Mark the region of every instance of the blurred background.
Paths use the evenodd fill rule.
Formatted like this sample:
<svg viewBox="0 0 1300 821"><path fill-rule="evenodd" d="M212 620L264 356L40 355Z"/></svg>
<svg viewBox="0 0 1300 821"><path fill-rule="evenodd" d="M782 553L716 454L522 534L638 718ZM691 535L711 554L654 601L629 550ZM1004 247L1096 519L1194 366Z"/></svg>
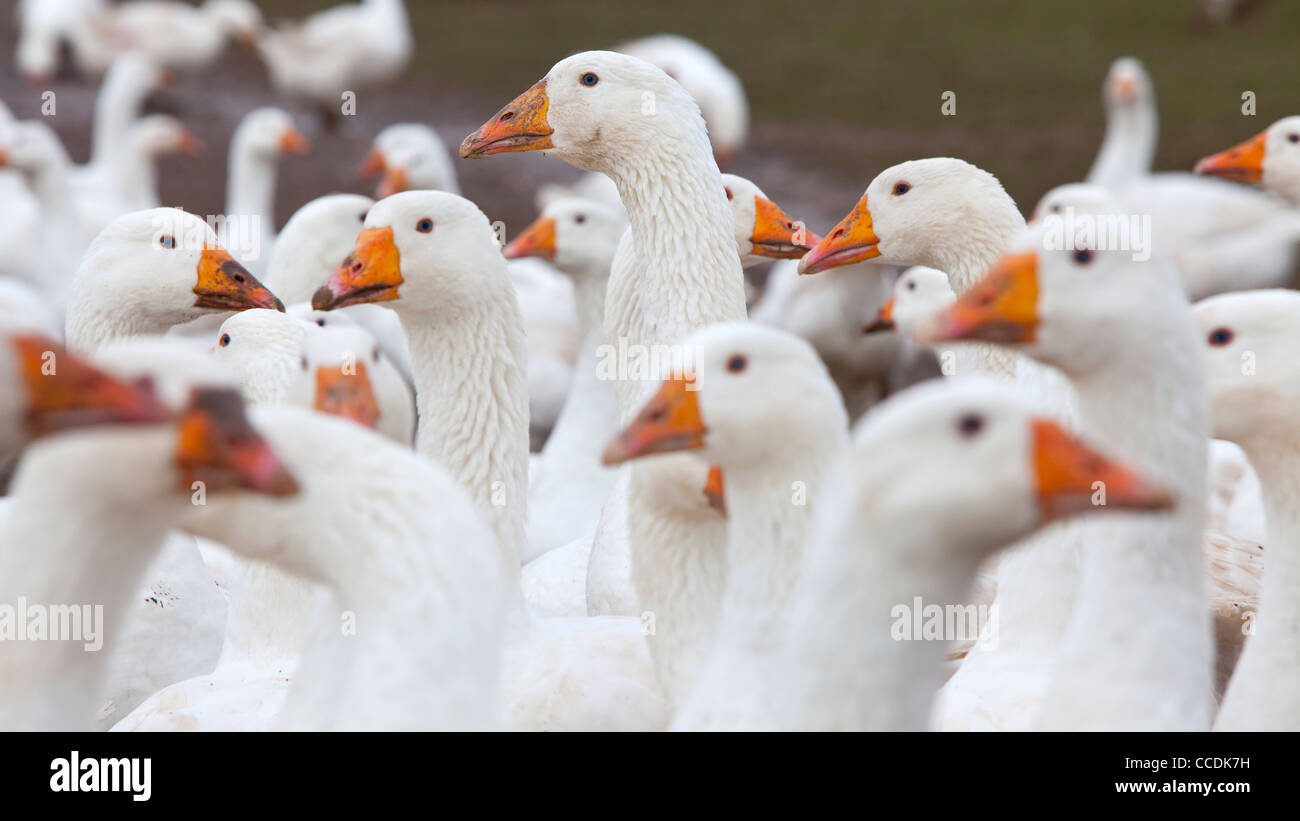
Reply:
<svg viewBox="0 0 1300 821"><path fill-rule="evenodd" d="M263 64L253 53L232 44L216 66L199 76L178 76L150 107L178 115L207 146L201 158L165 158L159 177L164 202L204 215L222 211L229 137L242 114L272 103L290 111L314 144L310 156L283 158L276 198L277 225L309 198L334 191L372 193L373 183L355 175L374 135L390 122L419 121L434 126L453 150L464 136L568 54L663 31L686 35L715 51L742 79L753 111L752 135L732 170L753 180L790 213L822 231L843 216L876 172L901 160L934 155L959 156L994 172L1026 212L1044 191L1059 183L1084 178L1104 132L1101 83L1111 60L1129 54L1142 58L1154 79L1161 120L1156 168L1188 170L1198 158L1255 133L1283 115L1300 112L1300 2L1247 0L1232 21L1214 21L1203 12L1204 0L1097 0L1077 4L979 0L840 0L645 3L638 0L477 0L457 2L407 0L417 45L414 59L399 82L359 93L357 116L344 119L337 133L324 132L312 106L271 93ZM533 191L543 180L567 181L579 174L557 159L518 155L488 162L455 161L463 192L494 218L519 227L534 217ZM49 119L78 163L87 160L95 82L77 77L66 61L47 87L57 93L57 116ZM15 0L0 0L0 96L20 118L40 116L40 91L24 81L14 67ZM335 5L338 0L257 0L269 24ZM1243 117L1241 96L1246 89L1257 94L1257 117ZM942 116L940 94L956 91L957 116Z"/></svg>

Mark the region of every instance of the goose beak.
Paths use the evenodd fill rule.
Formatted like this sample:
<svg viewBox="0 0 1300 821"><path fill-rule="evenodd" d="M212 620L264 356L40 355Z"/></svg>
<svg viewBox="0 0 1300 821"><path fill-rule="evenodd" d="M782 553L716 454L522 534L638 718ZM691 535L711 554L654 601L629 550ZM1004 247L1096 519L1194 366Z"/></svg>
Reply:
<svg viewBox="0 0 1300 821"><path fill-rule="evenodd" d="M834 229L800 260L798 270L800 274L813 274L836 267L850 264L880 256L879 240L874 231L871 212L865 194L855 206L852 212L843 219Z"/></svg>
<svg viewBox="0 0 1300 821"><path fill-rule="evenodd" d="M365 179L380 173L384 171L386 167L386 162L383 154L377 149L372 148L368 153L359 166L356 173L358 179Z"/></svg>
<svg viewBox="0 0 1300 821"><path fill-rule="evenodd" d="M466 137L459 149L461 158L478 158L497 154L524 151L549 149L554 147L550 138L554 131L547 119L549 101L546 91L546 79L545 77L502 109L475 132Z"/></svg>
<svg viewBox="0 0 1300 821"><path fill-rule="evenodd" d="M356 362L352 373L346 373L344 367L320 366L316 372L316 387L315 410L346 418L368 428L375 428L380 418L380 411L364 363Z"/></svg>
<svg viewBox="0 0 1300 821"><path fill-rule="evenodd" d="M289 128L282 133L279 142L279 146L282 152L304 155L309 153L311 149L310 143L302 133L295 129Z"/></svg>
<svg viewBox="0 0 1300 821"><path fill-rule="evenodd" d="M116 379L69 352L58 343L35 334L12 336L10 342L19 366L17 370L26 399L25 425L27 436L33 439L63 430L101 424L151 424L165 422L172 416L156 397L151 379L145 378L130 383Z"/></svg>
<svg viewBox="0 0 1300 821"><path fill-rule="evenodd" d="M704 446L704 434L708 431L702 421L696 394L683 376L664 380L657 392L636 417L605 449L602 460L605 465L613 465L651 454L697 449Z"/></svg>
<svg viewBox="0 0 1300 821"><path fill-rule="evenodd" d="M227 388L195 388L179 423L175 457L182 488L187 491L194 489L194 482L201 482L207 491L241 488L274 496L292 495L298 491L297 482L265 441L250 424L244 412L244 403L239 391Z"/></svg>
<svg viewBox="0 0 1300 821"><path fill-rule="evenodd" d="M9 155L4 149L0 148L0 168L6 167L10 164Z"/></svg>
<svg viewBox="0 0 1300 821"><path fill-rule="evenodd" d="M756 216L750 241L753 255L776 259L799 259L821 241L820 237L789 217L773 201L755 195Z"/></svg>
<svg viewBox="0 0 1300 821"><path fill-rule="evenodd" d="M526 257L535 257L547 260L554 260L556 253L556 220L551 217L540 217L527 227L523 232L508 243L503 252L506 258L511 259Z"/></svg>
<svg viewBox="0 0 1300 821"><path fill-rule="evenodd" d="M863 328L863 333L867 334L882 331L892 330L896 327L892 317L894 302L894 297L891 295L889 299L880 307L874 320Z"/></svg>
<svg viewBox="0 0 1300 821"><path fill-rule="evenodd" d="M204 244L197 268L197 282L192 292L197 296L194 307L223 311L240 311L252 308L262 308L284 312L284 304L277 298L223 248Z"/></svg>
<svg viewBox="0 0 1300 821"><path fill-rule="evenodd" d="M397 167L388 167L376 188L376 199L382 199L397 193L408 190L410 186L405 171Z"/></svg>
<svg viewBox="0 0 1300 821"><path fill-rule="evenodd" d="M187 130L180 133L176 148L177 152L192 157L197 157L201 155L203 150L203 143L192 133Z"/></svg>
<svg viewBox="0 0 1300 821"><path fill-rule="evenodd" d="M359 234L353 249L339 265L329 279L313 294L312 307L316 310L328 310L355 304L395 300L399 298L398 288L404 282L400 269L400 255L394 241L393 229L387 226L363 229Z"/></svg>
<svg viewBox="0 0 1300 821"><path fill-rule="evenodd" d="M710 507L717 511L725 516L727 512L725 498L725 487L722 469L716 465L710 465L703 493Z"/></svg>
<svg viewBox="0 0 1300 821"><path fill-rule="evenodd" d="M1031 251L1004 256L951 306L927 320L916 334L923 344L961 340L978 340L1006 344L1034 342L1039 321L1037 310L1038 296L1037 255Z"/></svg>
<svg viewBox="0 0 1300 821"><path fill-rule="evenodd" d="M1194 168L1196 174L1221 177L1256 184L1262 180L1263 172L1262 166L1266 152L1267 132L1262 132L1253 138L1226 150L1200 160Z"/></svg>
<svg viewBox="0 0 1300 821"><path fill-rule="evenodd" d="M1160 510L1172 508L1175 502L1167 490L1146 480L1126 465L1108 459L1050 420L1035 417L1031 422L1033 449L1033 466L1038 505L1045 522L1098 507L1144 510Z"/></svg>
<svg viewBox="0 0 1300 821"><path fill-rule="evenodd" d="M1126 104L1136 100L1137 84L1136 79L1128 74L1124 74L1116 77L1112 80L1111 89L1113 95L1117 101Z"/></svg>

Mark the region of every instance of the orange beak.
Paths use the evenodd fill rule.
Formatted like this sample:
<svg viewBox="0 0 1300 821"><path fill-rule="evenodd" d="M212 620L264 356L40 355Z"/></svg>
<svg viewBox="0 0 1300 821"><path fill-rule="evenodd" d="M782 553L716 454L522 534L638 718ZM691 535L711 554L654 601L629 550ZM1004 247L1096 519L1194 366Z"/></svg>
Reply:
<svg viewBox="0 0 1300 821"><path fill-rule="evenodd" d="M1194 170L1198 174L1221 177L1255 184L1262 180L1263 172L1262 166L1266 151L1267 132L1262 132L1251 139L1217 154L1204 158L1197 163Z"/></svg>
<svg viewBox="0 0 1300 821"><path fill-rule="evenodd" d="M1038 296L1037 257L1032 251L1004 256L951 306L928 320L917 334L926 343L962 340L981 340L1004 344L1034 342L1039 321L1037 311Z"/></svg>
<svg viewBox="0 0 1300 821"><path fill-rule="evenodd" d="M547 260L554 260L556 253L556 220L551 217L539 217L505 247L503 253L506 258L536 257Z"/></svg>
<svg viewBox="0 0 1300 821"><path fill-rule="evenodd" d="M1045 522L1101 506L1124 509L1159 510L1174 507L1174 501L1168 491L1145 480L1127 466L1106 458L1052 421L1036 418L1031 421L1033 444L1033 465L1038 503Z"/></svg>
<svg viewBox="0 0 1300 821"><path fill-rule="evenodd" d="M715 464L710 466L703 492L708 502L709 506L725 516L727 512L725 498L725 487L722 469Z"/></svg>
<svg viewBox="0 0 1300 821"><path fill-rule="evenodd" d="M408 177L403 169L396 167L389 167L380 181L376 190L376 199L381 199L409 189Z"/></svg>
<svg viewBox="0 0 1300 821"><path fill-rule="evenodd" d="M342 261L328 280L313 294L312 307L316 310L328 310L355 304L386 301L398 299L398 289L403 281L400 269L400 257L391 227L364 228L359 234L351 253Z"/></svg>
<svg viewBox="0 0 1300 821"><path fill-rule="evenodd" d="M834 229L800 260L798 270L800 274L812 274L880 256L879 239L875 234L866 194L855 205L852 212L843 219Z"/></svg>
<svg viewBox="0 0 1300 821"><path fill-rule="evenodd" d="M895 298L891 295L889 299L880 307L874 320L863 328L863 333L871 333L881 331L891 330L895 328L895 324L892 318L892 314Z"/></svg>
<svg viewBox="0 0 1300 821"><path fill-rule="evenodd" d="M284 304L277 298L223 248L205 244L197 268L197 281L193 291L196 295L195 307L221 311L240 311L252 308L264 308L284 312Z"/></svg>
<svg viewBox="0 0 1300 821"><path fill-rule="evenodd" d="M1136 80L1131 76L1125 74L1115 78L1112 82L1112 92L1116 99L1121 102L1126 103L1133 101L1136 97L1137 85Z"/></svg>
<svg viewBox="0 0 1300 821"><path fill-rule="evenodd" d="M664 379L660 388L638 415L605 449L602 460L605 465L613 465L652 454L697 449L704 446L703 438L707 430L702 421L695 391L690 389L684 377Z"/></svg>
<svg viewBox="0 0 1300 821"><path fill-rule="evenodd" d="M382 153L377 149L372 148L363 160L357 170L357 175L358 179L365 179L380 173L386 169L386 162Z"/></svg>
<svg viewBox="0 0 1300 821"><path fill-rule="evenodd" d="M31 439L69 429L104 424L151 424L164 422L172 417L170 411L158 401L148 378L129 383L113 378L85 361L69 353L59 343L34 334L11 336L11 346L19 364L17 370L26 399L25 429Z"/></svg>
<svg viewBox="0 0 1300 821"><path fill-rule="evenodd" d="M297 483L266 442L252 427L245 416L243 398L237 390L225 388L194 388L180 421L175 456L182 489L189 491L195 482L202 482L207 490L242 488L274 496L292 495L298 491Z"/></svg>
<svg viewBox="0 0 1300 821"><path fill-rule="evenodd" d="M367 428L375 428L380 418L380 411L364 363L356 362L354 374L345 373L342 367L319 366L316 372L316 390L315 407L317 411L347 418Z"/></svg>
<svg viewBox="0 0 1300 821"><path fill-rule="evenodd" d="M756 216L751 237L752 255L777 259L798 259L820 242L821 238L787 216L773 201L755 195Z"/></svg>
<svg viewBox="0 0 1300 821"><path fill-rule="evenodd" d="M203 144L194 134L186 130L181 132L176 147L177 152L192 157L197 157L202 154Z"/></svg>
<svg viewBox="0 0 1300 821"><path fill-rule="evenodd" d="M10 161L7 152L0 148L0 167L7 167Z"/></svg>
<svg viewBox="0 0 1300 821"><path fill-rule="evenodd" d="M543 78L501 110L476 131L465 138L460 147L459 153L462 158L478 158L497 154L554 148L550 137L554 132L547 120L549 101L546 92L546 79Z"/></svg>
<svg viewBox="0 0 1300 821"><path fill-rule="evenodd" d="M280 148L283 152L301 155L305 155L309 153L311 148L309 141L300 132L293 128L289 128L281 134L279 144Z"/></svg>

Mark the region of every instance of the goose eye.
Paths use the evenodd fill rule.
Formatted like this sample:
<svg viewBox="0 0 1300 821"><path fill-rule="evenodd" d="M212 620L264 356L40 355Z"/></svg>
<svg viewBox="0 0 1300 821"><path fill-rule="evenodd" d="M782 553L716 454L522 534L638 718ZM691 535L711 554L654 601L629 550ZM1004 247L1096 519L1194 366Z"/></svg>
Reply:
<svg viewBox="0 0 1300 821"><path fill-rule="evenodd" d="M1290 133L1287 138L1289 142L1294 143L1300 143L1300 133Z"/></svg>
<svg viewBox="0 0 1300 821"><path fill-rule="evenodd" d="M1234 333L1230 328L1222 327L1211 331L1208 337L1209 344L1217 347L1221 347L1231 343L1234 338Z"/></svg>
<svg viewBox="0 0 1300 821"><path fill-rule="evenodd" d="M984 426L984 418L978 414L971 413L961 417L957 424L958 430L962 436L968 438L973 437L980 433Z"/></svg>
<svg viewBox="0 0 1300 821"><path fill-rule="evenodd" d="M1074 252L1072 256L1075 262L1081 265L1087 265L1093 260L1093 251L1086 249L1079 249Z"/></svg>
<svg viewBox="0 0 1300 821"><path fill-rule="evenodd" d="M914 291L916 288L916 283L913 281L909 281L907 284L907 289Z"/></svg>
<svg viewBox="0 0 1300 821"><path fill-rule="evenodd" d="M159 238L159 246L166 249L174 249L176 246L176 241L174 237L170 235L164 235Z"/></svg>
<svg viewBox="0 0 1300 821"><path fill-rule="evenodd" d="M1049 209L1051 213L1057 214L1061 213L1062 208L1060 204L1054 204Z"/></svg>
<svg viewBox="0 0 1300 821"><path fill-rule="evenodd" d="M741 354L734 354L729 359L726 366L728 371L734 373L739 373L744 371L747 366L747 358Z"/></svg>
<svg viewBox="0 0 1300 821"><path fill-rule="evenodd" d="M380 358L380 350L377 348L375 348L372 353L372 357L374 362L379 362Z"/></svg>
<svg viewBox="0 0 1300 821"><path fill-rule="evenodd" d="M586 219L585 215L575 215L574 222L577 224L583 224Z"/></svg>
<svg viewBox="0 0 1300 821"><path fill-rule="evenodd" d="M309 364L307 359L305 355L300 357L300 365L301 369L305 372L309 369Z"/></svg>
<svg viewBox="0 0 1300 821"><path fill-rule="evenodd" d="M326 327L326 320L323 318L318 318L315 323L320 327Z"/></svg>
<svg viewBox="0 0 1300 821"><path fill-rule="evenodd" d="M368 211L364 211L359 214L359 222L364 223L366 218L368 215Z"/></svg>
<svg viewBox="0 0 1300 821"><path fill-rule="evenodd" d="M899 182L894 187L893 194L900 196L906 194L911 188L910 184L903 182Z"/></svg>
<svg viewBox="0 0 1300 821"><path fill-rule="evenodd" d="M219 340L219 345L222 347L226 347L230 344L231 340L230 334L226 333L221 336Z"/></svg>
<svg viewBox="0 0 1300 821"><path fill-rule="evenodd" d="M416 230L422 233L428 233L432 231L433 227L433 221L427 217L421 219L416 225Z"/></svg>
<svg viewBox="0 0 1300 821"><path fill-rule="evenodd" d="M725 193L729 201L733 199L733 193L730 188L724 188Z"/></svg>
<svg viewBox="0 0 1300 821"><path fill-rule="evenodd" d="M588 87L595 86L599 81L598 77L595 73L587 72L580 76L580 81L583 85Z"/></svg>

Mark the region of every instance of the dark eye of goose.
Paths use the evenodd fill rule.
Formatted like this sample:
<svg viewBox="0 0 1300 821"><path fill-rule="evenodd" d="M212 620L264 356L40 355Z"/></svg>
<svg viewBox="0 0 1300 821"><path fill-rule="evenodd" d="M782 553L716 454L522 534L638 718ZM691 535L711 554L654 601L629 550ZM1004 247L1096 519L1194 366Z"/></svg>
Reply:
<svg viewBox="0 0 1300 821"><path fill-rule="evenodd" d="M580 81L583 85L588 87L595 86L599 81L598 76L592 72L587 72L580 76Z"/></svg>
<svg viewBox="0 0 1300 821"><path fill-rule="evenodd" d="M586 219L585 215L579 214L574 217L574 221L576 224L580 224L584 223Z"/></svg>
<svg viewBox="0 0 1300 821"><path fill-rule="evenodd" d="M1300 133L1290 133L1287 138L1289 142L1294 143L1300 143Z"/></svg>
<svg viewBox="0 0 1300 821"><path fill-rule="evenodd" d="M1053 204L1049 210L1052 213L1057 214L1061 213L1062 208L1060 204Z"/></svg>
<svg viewBox="0 0 1300 821"><path fill-rule="evenodd" d="M372 353L373 361L378 362L380 359L380 350L377 348L375 348Z"/></svg>
<svg viewBox="0 0 1300 821"><path fill-rule="evenodd" d="M1222 327L1212 330L1208 336L1209 345L1221 347L1231 343L1234 338L1234 333L1230 328Z"/></svg>
<svg viewBox="0 0 1300 821"><path fill-rule="evenodd" d="M733 193L730 188L723 188L729 201L733 199Z"/></svg>
<svg viewBox="0 0 1300 821"><path fill-rule="evenodd" d="M323 318L318 318L315 323L320 327L326 327L326 320Z"/></svg>
<svg viewBox="0 0 1300 821"><path fill-rule="evenodd" d="M428 233L432 231L433 227L433 222L430 218L426 217L418 221L416 225L416 230L422 233Z"/></svg>
<svg viewBox="0 0 1300 821"><path fill-rule="evenodd" d="M305 355L300 357L300 364L301 368L304 372L309 369L309 365L308 360Z"/></svg>
<svg viewBox="0 0 1300 821"><path fill-rule="evenodd" d="M368 211L362 211L359 216L359 222L364 223L366 218L368 214Z"/></svg>
<svg viewBox="0 0 1300 821"><path fill-rule="evenodd" d="M895 195L901 196L909 192L912 186L906 182L899 182L894 186L893 193Z"/></svg>
<svg viewBox="0 0 1300 821"><path fill-rule="evenodd" d="M219 345L222 347L226 347L230 344L231 340L230 334L226 333L221 336L219 340Z"/></svg>
<svg viewBox="0 0 1300 821"><path fill-rule="evenodd" d="M909 281L907 284L907 289L914 291L916 288L916 281Z"/></svg>
<svg viewBox="0 0 1300 821"><path fill-rule="evenodd" d="M159 246L166 249L174 249L176 246L176 241L174 237L170 235L164 235L159 238Z"/></svg>
<svg viewBox="0 0 1300 821"><path fill-rule="evenodd" d="M726 366L728 371L734 373L739 373L744 371L747 366L747 358L742 354L734 354L729 359Z"/></svg>
<svg viewBox="0 0 1300 821"><path fill-rule="evenodd" d="M1086 249L1079 249L1074 252L1072 256L1075 262L1081 265L1087 265L1093 260L1093 251Z"/></svg>
<svg viewBox="0 0 1300 821"><path fill-rule="evenodd" d="M984 426L984 419L980 414L970 413L961 417L957 425L959 431L962 436L967 438L975 436L980 433Z"/></svg>

